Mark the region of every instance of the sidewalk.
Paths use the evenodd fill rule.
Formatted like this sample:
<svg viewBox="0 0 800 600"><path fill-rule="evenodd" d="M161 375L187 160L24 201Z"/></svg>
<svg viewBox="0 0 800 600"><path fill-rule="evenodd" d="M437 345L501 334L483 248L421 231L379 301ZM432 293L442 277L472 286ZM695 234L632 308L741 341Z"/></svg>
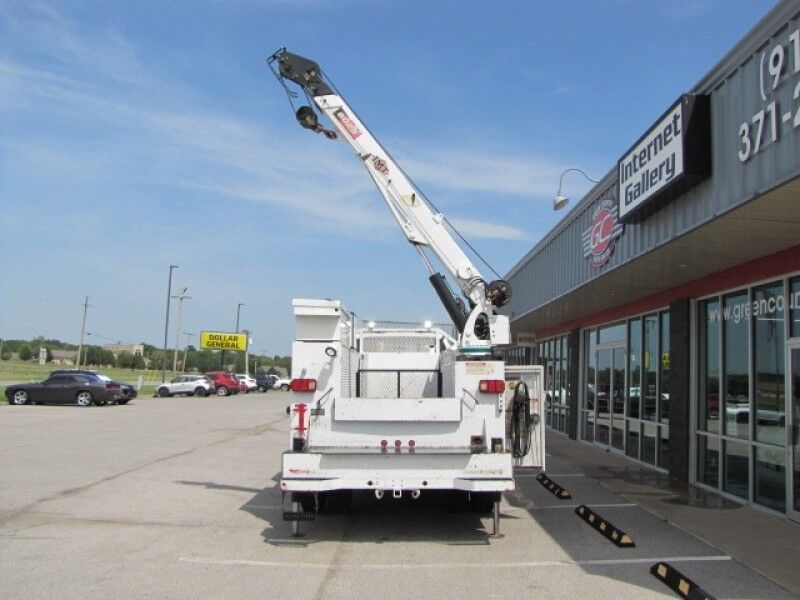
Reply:
<svg viewBox="0 0 800 600"><path fill-rule="evenodd" d="M718 495L674 480L665 475L589 444L570 440L562 435L548 431L547 446L548 459L556 457L556 463L567 463L581 473L595 480L601 485L635 503L658 518L709 544L795 593L800 594L800 526L783 517L774 516L757 509L725 499ZM568 479L560 484L568 488Z"/></svg>

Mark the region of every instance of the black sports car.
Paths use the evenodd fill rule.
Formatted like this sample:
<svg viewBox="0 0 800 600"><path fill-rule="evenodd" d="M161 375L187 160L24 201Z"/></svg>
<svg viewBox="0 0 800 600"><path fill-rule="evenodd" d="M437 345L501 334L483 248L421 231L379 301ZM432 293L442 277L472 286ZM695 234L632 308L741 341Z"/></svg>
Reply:
<svg viewBox="0 0 800 600"><path fill-rule="evenodd" d="M14 405L37 404L76 404L80 406L102 405L118 401L121 397L121 384L114 382L105 382L98 378L80 374L56 374L41 382L33 382L13 384L6 387L5 394L10 404Z"/></svg>
<svg viewBox="0 0 800 600"><path fill-rule="evenodd" d="M121 382L117 382L105 375L96 371L81 369L63 369L61 370L55 370L50 372L50 376L59 375L83 375L95 378L105 383L117 383L120 385L121 393L120 397L116 400L116 404L126 404L131 400L137 397L138 393L134 387L128 384Z"/></svg>

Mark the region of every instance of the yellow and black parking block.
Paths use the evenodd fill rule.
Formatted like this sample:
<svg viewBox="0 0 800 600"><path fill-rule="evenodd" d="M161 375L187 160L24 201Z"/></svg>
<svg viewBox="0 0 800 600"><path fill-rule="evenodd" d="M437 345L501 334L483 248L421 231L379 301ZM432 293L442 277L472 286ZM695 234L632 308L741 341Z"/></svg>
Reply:
<svg viewBox="0 0 800 600"><path fill-rule="evenodd" d="M714 600L716 599L705 591L690 579L685 576L668 563L664 562L658 562L652 566L650 570L651 574L661 581L682 598L689 600Z"/></svg>
<svg viewBox="0 0 800 600"><path fill-rule="evenodd" d="M571 499L571 494L561 486L550 479L544 473L540 473L536 478L544 487L558 498L561 499Z"/></svg>
<svg viewBox="0 0 800 600"><path fill-rule="evenodd" d="M627 548L636 546L633 539L627 534L619 529L609 522L604 519L585 505L581 505L574 511L580 517L605 537L620 547Z"/></svg>

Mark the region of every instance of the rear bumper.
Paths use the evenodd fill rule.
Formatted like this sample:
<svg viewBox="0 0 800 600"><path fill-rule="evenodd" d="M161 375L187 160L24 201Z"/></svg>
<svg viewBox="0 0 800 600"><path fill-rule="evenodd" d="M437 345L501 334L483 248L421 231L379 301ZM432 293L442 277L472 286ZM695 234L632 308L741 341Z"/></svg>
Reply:
<svg viewBox="0 0 800 600"><path fill-rule="evenodd" d="M317 492L347 489L356 490L460 490L472 492L501 492L514 490L512 458L509 453L475 454L458 453L450 454L386 455L366 454L302 453L284 452L281 485L282 491Z"/></svg>

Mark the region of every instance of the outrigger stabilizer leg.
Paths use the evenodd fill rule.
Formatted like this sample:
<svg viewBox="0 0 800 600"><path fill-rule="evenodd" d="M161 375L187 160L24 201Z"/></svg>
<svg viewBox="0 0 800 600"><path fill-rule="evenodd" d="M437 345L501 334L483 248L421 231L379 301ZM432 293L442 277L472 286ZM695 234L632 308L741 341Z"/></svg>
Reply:
<svg viewBox="0 0 800 600"><path fill-rule="evenodd" d="M301 537L300 524L301 521L312 521L316 519L316 511L304 511L302 503L297 492L292 492L291 501L291 511L283 511L283 520L288 521L292 523L292 535L295 537Z"/></svg>
<svg viewBox="0 0 800 600"><path fill-rule="evenodd" d="M504 535L500 533L500 497L494 502L493 507L493 530L489 537L495 539L499 539L504 537Z"/></svg>

